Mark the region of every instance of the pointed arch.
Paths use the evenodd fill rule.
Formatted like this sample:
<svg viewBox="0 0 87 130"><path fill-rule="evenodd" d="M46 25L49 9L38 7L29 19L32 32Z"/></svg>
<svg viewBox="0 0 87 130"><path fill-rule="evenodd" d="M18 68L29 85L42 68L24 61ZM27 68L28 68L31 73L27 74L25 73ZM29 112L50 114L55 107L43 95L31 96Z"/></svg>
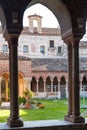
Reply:
<svg viewBox="0 0 87 130"><path fill-rule="evenodd" d="M31 91L33 92L37 92L37 84L36 79L33 75L31 83Z"/></svg>
<svg viewBox="0 0 87 130"><path fill-rule="evenodd" d="M36 1L32 0L28 6L27 8L31 7L31 6L39 3L40 4L41 4L46 7L53 12L53 13L56 17L59 22L61 28L61 32L62 34L66 32L68 30L72 28L71 17L69 12L66 6L63 2L59 0L58 1L56 0L52 0L50 3L50 0L46 1L47 0L41 1L40 0ZM66 23L65 21L66 18ZM55 3L57 4L54 4Z"/></svg>
<svg viewBox="0 0 87 130"><path fill-rule="evenodd" d="M39 78L38 87L38 91L40 92L44 92L44 82L42 77Z"/></svg>
<svg viewBox="0 0 87 130"><path fill-rule="evenodd" d="M58 91L58 81L57 77L54 77L53 82L53 89L54 93L56 91Z"/></svg>
<svg viewBox="0 0 87 130"><path fill-rule="evenodd" d="M51 81L50 77L47 77L46 80L46 90L47 92L51 92Z"/></svg>

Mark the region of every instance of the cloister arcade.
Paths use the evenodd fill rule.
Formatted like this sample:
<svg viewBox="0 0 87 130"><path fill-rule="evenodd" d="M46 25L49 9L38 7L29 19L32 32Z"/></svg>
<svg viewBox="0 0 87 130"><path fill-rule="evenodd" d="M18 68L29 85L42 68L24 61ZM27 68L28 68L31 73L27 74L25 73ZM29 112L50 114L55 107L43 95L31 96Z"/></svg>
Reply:
<svg viewBox="0 0 87 130"><path fill-rule="evenodd" d="M9 73L7 72L3 72L2 74L1 72L0 81L0 100L4 101L5 103L5 101L8 102L10 97L9 93L10 95L9 81ZM23 96L24 86L26 86L25 83L24 77L22 73L19 73L18 76L18 82L19 86L18 84L19 88L18 87L19 91L19 94L18 95L22 97Z"/></svg>
<svg viewBox="0 0 87 130"><path fill-rule="evenodd" d="M20 5L20 0L15 1L7 0L5 1L1 0L0 3L0 17L2 24L3 35L7 41L9 46L9 71L10 97L10 117L9 117L7 122L10 127L19 127L23 126L23 122L20 118L19 115L18 96L18 59L17 55L18 55L17 51L18 45L18 39L21 32L23 28L22 22L24 10L34 4L39 2L40 3L48 7L54 13L60 24L61 30L62 39L64 40L67 45L68 49L68 112L64 119L70 122L77 123L85 123L85 119L80 115L80 105L79 86L79 42L83 36L85 32L85 28L87 15L87 1L85 0L67 0L69 1L63 0L25 0L21 0L21 4ZM47 84L51 84L50 78L48 77L47 81L46 79ZM62 78L60 78L64 81L60 83L64 85L65 81L63 76ZM80 127L76 129L81 129L83 125ZM87 129L86 125L84 129L84 130ZM39 87L41 83L39 81ZM67 128L71 130L71 127ZM42 89L39 90L42 91ZM63 129L65 129L64 126ZM40 81L42 80L41 78Z"/></svg>
<svg viewBox="0 0 87 130"><path fill-rule="evenodd" d="M64 76L63 76L58 80L56 76L53 78L50 76L52 75L45 77L40 77L38 78L33 76L31 82L31 88L30 88L35 94L33 95L39 98L46 98L48 95L48 98L54 98L56 96L58 98L68 98L66 96L67 94L65 93L68 93L67 89L68 85L67 87L68 84L66 84L66 80ZM60 93L61 91L61 95L60 97Z"/></svg>
<svg viewBox="0 0 87 130"><path fill-rule="evenodd" d="M47 75L43 76L38 75L38 78L35 74L35 76L32 76L31 81L30 78L25 78L23 73L21 72L19 72L18 77L18 85L19 83L18 92L19 92L18 96L23 97L23 91L27 88L28 88L34 92L34 97L37 98L55 98L56 95L56 98L60 99L61 98L68 98L68 82L67 71L66 74L63 74L62 72L61 76L58 74L54 75L54 76L53 78L51 73L48 77ZM0 85L1 86L0 93L0 99L3 101L9 101L9 73L7 72L3 72L2 74L1 72ZM83 92L85 92L85 97L87 93L87 78L86 73L80 73L80 96L83 97Z"/></svg>

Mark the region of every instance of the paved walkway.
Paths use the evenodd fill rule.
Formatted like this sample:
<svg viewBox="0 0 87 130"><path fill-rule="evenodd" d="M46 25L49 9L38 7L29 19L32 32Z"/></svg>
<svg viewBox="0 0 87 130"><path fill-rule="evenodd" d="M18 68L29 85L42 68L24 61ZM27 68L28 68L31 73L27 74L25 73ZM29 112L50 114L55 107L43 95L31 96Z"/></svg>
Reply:
<svg viewBox="0 0 87 130"><path fill-rule="evenodd" d="M10 102L2 102L1 107L2 108L4 108L9 109L10 107Z"/></svg>
<svg viewBox="0 0 87 130"><path fill-rule="evenodd" d="M3 102L2 101L1 108L6 109L10 109L10 102ZM24 105L20 105L19 108L25 108L25 106Z"/></svg>

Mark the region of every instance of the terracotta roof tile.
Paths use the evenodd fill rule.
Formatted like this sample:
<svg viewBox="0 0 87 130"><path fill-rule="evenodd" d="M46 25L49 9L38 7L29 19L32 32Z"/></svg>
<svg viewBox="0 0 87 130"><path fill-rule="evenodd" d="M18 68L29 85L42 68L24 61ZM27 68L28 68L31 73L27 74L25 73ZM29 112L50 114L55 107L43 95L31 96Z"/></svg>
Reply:
<svg viewBox="0 0 87 130"><path fill-rule="evenodd" d="M63 72L68 71L68 62L67 58L54 58L56 59L52 58L54 59L48 58L50 59L32 59L32 67L35 72L35 70L42 71L65 71ZM80 60L80 71L87 71L87 58L83 57L85 58L80 58L79 62Z"/></svg>
<svg viewBox="0 0 87 130"><path fill-rule="evenodd" d="M9 58L9 54L8 53L4 53L0 52L0 60L8 60ZM23 56L18 56L18 59L21 60L30 60L30 58Z"/></svg>

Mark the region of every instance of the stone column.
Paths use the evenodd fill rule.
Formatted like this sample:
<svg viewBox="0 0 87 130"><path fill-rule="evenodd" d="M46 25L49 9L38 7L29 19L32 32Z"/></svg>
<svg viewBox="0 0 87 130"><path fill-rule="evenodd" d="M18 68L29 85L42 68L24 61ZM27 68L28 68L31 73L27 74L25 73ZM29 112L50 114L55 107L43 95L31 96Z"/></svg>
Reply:
<svg viewBox="0 0 87 130"><path fill-rule="evenodd" d="M46 93L46 81L44 81L44 93Z"/></svg>
<svg viewBox="0 0 87 130"><path fill-rule="evenodd" d="M53 79L51 82L51 92L53 92Z"/></svg>
<svg viewBox="0 0 87 130"><path fill-rule="evenodd" d="M8 79L6 79L6 101L8 101Z"/></svg>
<svg viewBox="0 0 87 130"><path fill-rule="evenodd" d="M0 76L0 101L1 99L1 82L2 78Z"/></svg>
<svg viewBox="0 0 87 130"><path fill-rule="evenodd" d="M71 121L70 120L71 115L72 117L72 108L73 110L72 102L73 98L72 100L72 62L73 58L72 47L72 43L68 43L67 45L68 55L68 112L66 116L65 115L65 120Z"/></svg>
<svg viewBox="0 0 87 130"><path fill-rule="evenodd" d="M17 52L18 44L18 38L19 36L15 34L15 35L8 34L8 37L6 37L9 45L9 65L10 81L10 117L9 117L7 122L10 127L19 127L23 126L23 122L20 118L19 116L19 112L18 97L18 50Z"/></svg>
<svg viewBox="0 0 87 130"><path fill-rule="evenodd" d="M82 80L80 80L80 91L82 91Z"/></svg>
<svg viewBox="0 0 87 130"><path fill-rule="evenodd" d="M58 80L58 96L59 100L61 97L60 86L60 80Z"/></svg>
<svg viewBox="0 0 87 130"><path fill-rule="evenodd" d="M33 79L29 78L29 88L31 91L31 80Z"/></svg>
<svg viewBox="0 0 87 130"><path fill-rule="evenodd" d="M66 80L66 98L68 98L68 80Z"/></svg>
<svg viewBox="0 0 87 130"><path fill-rule="evenodd" d="M37 79L37 94L39 90L38 89L38 83L39 81Z"/></svg>
<svg viewBox="0 0 87 130"><path fill-rule="evenodd" d="M73 87L72 88L73 96L72 94L73 98L73 109L72 118L72 122L76 123L80 123L85 122L84 118L80 116L80 101L79 86L79 41L78 40L74 40L73 47L73 63L72 61L73 65L73 69L72 73L73 73L72 81L73 85L72 83Z"/></svg>
<svg viewBox="0 0 87 130"><path fill-rule="evenodd" d="M80 96L82 96L82 78L80 81L80 91L79 89L80 93Z"/></svg>
<svg viewBox="0 0 87 130"><path fill-rule="evenodd" d="M29 91L30 87L30 79L28 78L24 78L25 82L25 89L26 87Z"/></svg>

